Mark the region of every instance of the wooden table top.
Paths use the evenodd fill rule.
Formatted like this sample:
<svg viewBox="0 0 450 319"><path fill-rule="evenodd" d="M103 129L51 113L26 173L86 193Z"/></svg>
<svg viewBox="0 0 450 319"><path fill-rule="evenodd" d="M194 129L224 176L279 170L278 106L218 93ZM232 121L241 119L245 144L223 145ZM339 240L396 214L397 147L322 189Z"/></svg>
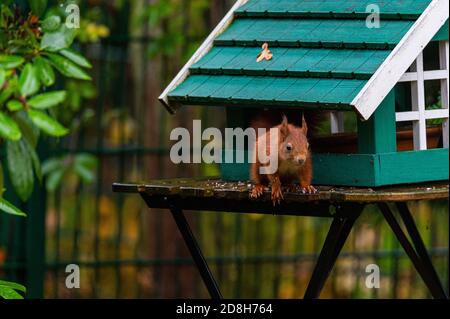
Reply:
<svg viewBox="0 0 450 319"><path fill-rule="evenodd" d="M286 203L324 202L331 202L338 203L343 202L366 203L389 202L399 202L423 200L436 200L449 198L449 184L447 180L440 182L435 182L419 184L398 185L394 186L375 188L342 187L322 186L317 187L319 191L317 194L303 194L299 191L294 193L284 192L284 198ZM218 179L205 179L201 180L191 179L165 179L161 180L152 180L148 182L136 183L117 183L113 184L113 191L120 193L138 193L153 197L170 197L200 199L227 199L235 201L270 202L270 190L268 187L263 196L259 199L255 200L249 198L249 192L253 185L249 182L234 182L222 181Z"/></svg>

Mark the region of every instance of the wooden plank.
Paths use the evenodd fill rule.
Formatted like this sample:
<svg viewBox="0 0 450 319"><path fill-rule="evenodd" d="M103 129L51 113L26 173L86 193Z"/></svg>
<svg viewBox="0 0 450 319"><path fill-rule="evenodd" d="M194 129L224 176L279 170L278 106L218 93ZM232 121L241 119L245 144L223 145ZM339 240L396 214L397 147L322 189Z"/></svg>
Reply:
<svg viewBox="0 0 450 319"><path fill-rule="evenodd" d="M275 48L271 49L274 57L271 61L256 62L256 57L261 50L261 47L215 47L202 59L198 63L193 65L190 70L192 74L236 75L285 76L297 77L300 76L308 77L312 75L316 77L350 78L369 79L375 72L389 54L389 50L353 50L293 48Z"/></svg>
<svg viewBox="0 0 450 319"><path fill-rule="evenodd" d="M373 188L349 188L351 189L344 188L337 191L333 197L333 200L343 201L366 202L370 203L385 202L404 202L409 201L432 200L448 199L448 182L431 182L424 184L412 184L388 186Z"/></svg>
<svg viewBox="0 0 450 319"><path fill-rule="evenodd" d="M449 117L449 109L435 109L433 110L426 110L425 113L425 119L448 119Z"/></svg>
<svg viewBox="0 0 450 319"><path fill-rule="evenodd" d="M366 154L313 154L314 178L313 184L318 185L330 185L353 186L375 186L378 164L376 155ZM244 163L238 164L232 163L221 163L221 178L230 181L241 181L249 179L250 163ZM247 152L244 152L245 157L247 160Z"/></svg>
<svg viewBox="0 0 450 319"><path fill-rule="evenodd" d="M168 98L168 94L184 81L189 74L189 68L203 57L213 46L214 39L220 34L232 23L234 16L234 11L247 2L249 0L237 0L236 2L230 10L216 27L193 55L176 76L159 97L160 102L168 109L168 111L173 113L175 111L175 107L170 105Z"/></svg>
<svg viewBox="0 0 450 319"><path fill-rule="evenodd" d="M380 153L393 152L397 150L396 141L396 125L395 102L395 94L393 89L392 91L385 99L369 120L365 121L358 120L357 127L358 125L358 152L361 154L375 154Z"/></svg>
<svg viewBox="0 0 450 319"><path fill-rule="evenodd" d="M251 19L254 23L250 26L248 19L241 19L237 18L234 22L232 26L218 37L215 41L215 45L240 46L259 46L266 42L273 47L281 46L286 47L328 47L371 48L377 49L390 48L394 47L399 43L403 36L414 23L411 21L385 21L374 35L373 29L367 28L365 20L299 19ZM280 23L286 24L281 28Z"/></svg>
<svg viewBox="0 0 450 319"><path fill-rule="evenodd" d="M228 105L239 104L250 106L259 106L263 105L268 107L283 105L287 106L292 105L335 110L348 110L348 104L366 82L362 80L352 79L287 78L283 77L241 76L191 75L176 89L169 93L168 100L189 105L196 105L196 103L206 103L211 105L224 103Z"/></svg>
<svg viewBox="0 0 450 319"><path fill-rule="evenodd" d="M378 6L380 10L381 19L417 19L429 4L432 0L410 0L398 2L377 0L365 1L349 1L345 0L323 1L292 1L280 0L276 1L270 0L253 0L240 8L236 12L236 16L257 17L284 17L309 18L317 17L332 18L363 18L367 17L367 5L374 4Z"/></svg>
<svg viewBox="0 0 450 319"><path fill-rule="evenodd" d="M279 214L286 210L286 204L292 204L292 213L299 212L299 204L325 202L329 205L333 203L350 202L370 203L383 202L397 202L448 199L449 193L448 181L442 182L430 182L423 184L410 184L372 188L362 187L345 187L317 186L319 194L311 195L299 193L285 193L286 203L274 209L270 196L270 188L266 189L262 198L258 200L250 200L248 195L252 185L246 181L233 182L220 179L168 179L164 180L151 180L145 183L131 184L113 183L113 191L120 193L133 193L144 194L150 198L151 208L169 208L169 204L175 202L185 209L190 208L196 210L201 210L203 206L199 203L206 203L205 210L255 213L258 207L264 209L266 213ZM262 207L265 203L270 205ZM315 212L320 207L316 206Z"/></svg>
<svg viewBox="0 0 450 319"><path fill-rule="evenodd" d="M380 172L377 181L377 185L385 185L405 183L414 183L431 181L448 180L449 176L449 153L448 149L430 149L432 150L416 151L383 154L379 154Z"/></svg>
<svg viewBox="0 0 450 319"><path fill-rule="evenodd" d="M423 76L424 80L435 80L446 79L447 77L447 71L445 70L435 70L431 71L425 71L423 72ZM398 82L410 82L417 81L418 77L417 72L406 72L400 79Z"/></svg>
<svg viewBox="0 0 450 319"><path fill-rule="evenodd" d="M327 94L322 97L320 103L328 103L332 101L338 100L345 104L349 103L353 98L362 88L367 81L358 81L342 80L334 90Z"/></svg>
<svg viewBox="0 0 450 319"><path fill-rule="evenodd" d="M448 0L433 0L426 10L403 37L400 42L374 75L351 103L355 108L363 119L369 119L370 117L401 77L407 70L419 54L444 24L448 18L449 13L449 4Z"/></svg>
<svg viewBox="0 0 450 319"><path fill-rule="evenodd" d="M313 181L314 185L332 185L362 187L380 187L380 186L448 180L449 154L447 149L434 149L422 151L398 152L378 154L313 154L314 177ZM221 176L223 180L240 181L249 180L249 164L221 164Z"/></svg>
<svg viewBox="0 0 450 319"><path fill-rule="evenodd" d="M376 155L364 154L313 154L313 161L314 172L313 183L315 185L329 185L352 186L376 186L377 170L378 166Z"/></svg>
<svg viewBox="0 0 450 319"><path fill-rule="evenodd" d="M420 116L419 112L415 111L410 111L412 112L397 112L396 115L396 122L414 121L418 121Z"/></svg>

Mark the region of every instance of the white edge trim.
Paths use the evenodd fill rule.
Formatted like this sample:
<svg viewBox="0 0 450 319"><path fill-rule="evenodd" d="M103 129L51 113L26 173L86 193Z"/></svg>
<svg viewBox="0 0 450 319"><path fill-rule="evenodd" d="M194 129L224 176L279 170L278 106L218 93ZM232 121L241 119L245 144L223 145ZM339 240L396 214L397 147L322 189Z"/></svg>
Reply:
<svg viewBox="0 0 450 319"><path fill-rule="evenodd" d="M234 12L240 7L245 4L249 0L237 0L236 2L230 10L210 34L189 60L179 72L159 97L159 101L172 113L176 112L175 111L175 107L171 106L168 100L168 94L173 90L186 79L189 74L189 68L198 61L210 51L213 46L214 40L233 22L234 18Z"/></svg>
<svg viewBox="0 0 450 319"><path fill-rule="evenodd" d="M427 8L402 39L368 82L354 99L351 103L364 120L368 120L373 113L396 84L411 65L420 53L445 23L449 16L449 0L433 0Z"/></svg>

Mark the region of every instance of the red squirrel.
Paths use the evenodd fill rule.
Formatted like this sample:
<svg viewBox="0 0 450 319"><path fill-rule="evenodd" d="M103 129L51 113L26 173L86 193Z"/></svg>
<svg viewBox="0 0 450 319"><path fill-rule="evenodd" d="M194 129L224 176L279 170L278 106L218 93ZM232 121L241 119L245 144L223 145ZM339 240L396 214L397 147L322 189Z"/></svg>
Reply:
<svg viewBox="0 0 450 319"><path fill-rule="evenodd" d="M250 175L252 181L255 185L250 194L250 198L258 198L263 194L264 188L270 183L272 187L271 196L274 206L281 203L283 198L282 185L287 185L291 191L295 189L294 181L298 181L303 193L311 194L318 191L311 185L313 174L313 170L311 154L307 137L308 129L304 115L302 115L302 124L301 128L289 123L287 118L284 114L282 123L274 128L278 130L278 166L274 174L261 174L260 167L265 167L261 163L258 153L258 149L262 147L266 150L266 154L270 154L270 142L271 134L269 130L263 135L257 138L253 151L254 151L255 160L251 167ZM258 119L252 123L255 128L266 128L268 122L264 123L264 119Z"/></svg>

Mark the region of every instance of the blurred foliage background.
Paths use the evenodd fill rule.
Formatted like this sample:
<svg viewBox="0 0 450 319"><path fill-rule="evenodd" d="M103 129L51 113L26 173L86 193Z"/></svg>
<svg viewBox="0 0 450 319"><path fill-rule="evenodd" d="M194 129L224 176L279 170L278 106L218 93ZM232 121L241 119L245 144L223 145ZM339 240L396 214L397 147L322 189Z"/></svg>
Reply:
<svg viewBox="0 0 450 319"><path fill-rule="evenodd" d="M171 218L166 211L148 210L139 197L111 193L111 183L119 181L142 181L158 178L213 176L219 173L216 165L173 165L168 158L170 129L177 126L191 127L193 119L202 119L208 126L225 127L225 114L223 108L184 108L175 116L170 116L157 100L159 94L230 7L233 1L219 0L81 0L69 2L79 4L81 21L73 47L85 55L93 66L88 72L94 81L62 80L58 85L67 89L67 97L54 115L64 125L70 129L71 135L57 139L46 139L38 153L43 160L44 184L36 185L29 202L23 203L7 189L5 196L29 214L25 222L0 214L0 277L25 284L30 297L63 298L142 298L209 297ZM252 215L244 216L206 212L194 214L187 215L226 297L271 298L299 298L303 296L316 258L330 224L330 220ZM354 229L322 294L323 298L418 298L429 297L426 287L375 208L368 207ZM448 202L419 202L410 205L437 269L448 291L449 241ZM381 288L372 290L365 288L365 265L376 262L381 268ZM73 263L81 266L81 289L68 290L65 286L65 266ZM49 1L49 6L67 6L66 1ZM87 164L80 169L80 161Z"/></svg>

